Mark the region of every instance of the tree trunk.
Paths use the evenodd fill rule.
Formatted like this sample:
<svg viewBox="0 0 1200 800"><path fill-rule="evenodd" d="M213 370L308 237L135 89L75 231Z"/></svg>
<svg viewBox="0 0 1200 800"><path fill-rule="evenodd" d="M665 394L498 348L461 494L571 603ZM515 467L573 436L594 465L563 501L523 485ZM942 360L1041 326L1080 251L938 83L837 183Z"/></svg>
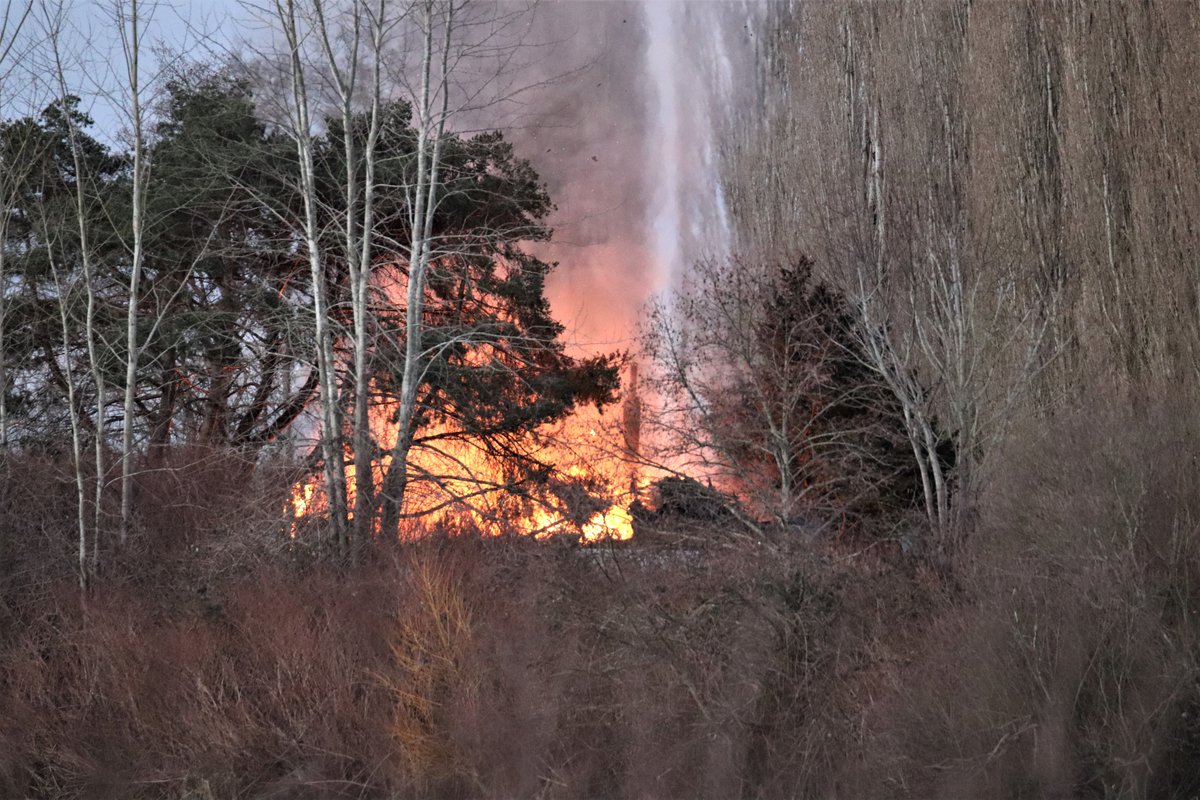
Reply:
<svg viewBox="0 0 1200 800"><path fill-rule="evenodd" d="M312 148L312 135L307 84L300 51L300 38L294 0L276 0L276 10L284 29L290 51L292 98L295 107L293 122L298 161L301 171L301 191L304 207L304 232L313 292L317 366L322 425L320 445L324 463L325 485L330 517L330 535L343 555L347 551L345 466L342 450L342 423L337 384L336 366L328 307L326 276L319 240L320 228L317 213L318 197Z"/></svg>
<svg viewBox="0 0 1200 800"><path fill-rule="evenodd" d="M121 517L120 540L123 545L132 527L133 505L132 487L133 467L133 433L138 361L140 353L138 338L138 308L143 258L145 178L143 121L140 100L139 70L140 40L138 0L130 0L130 28L127 39L122 10L118 9L130 92L134 154L131 195L132 211L132 261L130 269L126 330L127 354L122 422L121 485Z"/></svg>
<svg viewBox="0 0 1200 800"><path fill-rule="evenodd" d="M384 537L398 533L399 514L407 487L407 463L412 440L412 429L416 414L416 398L425 373L425 358L422 351L424 294L427 270L431 255L433 220L436 205L442 140L448 108L447 76L453 26L453 2L446 4L444 40L441 56L441 109L431 126L431 73L433 50L433 1L425 0L425 32L422 62L420 97L421 123L418 134L417 184L410 221L414 239L411 244L405 327L406 334L404 364L397 421L399 433L391 454L392 458L386 478L380 532ZM432 152L427 154L432 136Z"/></svg>

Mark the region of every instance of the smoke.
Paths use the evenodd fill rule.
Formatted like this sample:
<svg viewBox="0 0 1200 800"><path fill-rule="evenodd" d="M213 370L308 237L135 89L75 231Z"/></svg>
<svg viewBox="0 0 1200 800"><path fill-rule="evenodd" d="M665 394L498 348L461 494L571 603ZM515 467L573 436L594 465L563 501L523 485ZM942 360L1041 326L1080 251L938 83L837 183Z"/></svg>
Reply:
<svg viewBox="0 0 1200 800"><path fill-rule="evenodd" d="M705 256L725 257L735 248L718 167L720 136L754 92L756 28L765 6L757 2L685 2L681 0L622 2L550 2L536 8L529 32L538 53L523 78L531 85L519 121L509 129L516 148L541 174L558 209L552 218L555 240L536 249L539 256L560 263L547 289L556 315L569 328L574 347L582 352L634 346L640 308L656 293L680 284L689 264Z"/></svg>
<svg viewBox="0 0 1200 800"><path fill-rule="evenodd" d="M614 0L607 2L506 0L456 5L455 47L447 80L450 90L450 127L462 135L500 128L541 176L557 209L550 221L555 233L552 242L534 246L535 255L559 264L547 287L555 316L567 326L573 350L580 354L635 347L639 311L655 293L681 284L690 263L707 256L727 257L735 245L719 169L721 136L755 97L757 30L766 9L766 0ZM393 96L415 98L422 35L417 14L397 27L385 61L385 83L393 84ZM316 75L323 73L324 55L318 50L308 53Z"/></svg>

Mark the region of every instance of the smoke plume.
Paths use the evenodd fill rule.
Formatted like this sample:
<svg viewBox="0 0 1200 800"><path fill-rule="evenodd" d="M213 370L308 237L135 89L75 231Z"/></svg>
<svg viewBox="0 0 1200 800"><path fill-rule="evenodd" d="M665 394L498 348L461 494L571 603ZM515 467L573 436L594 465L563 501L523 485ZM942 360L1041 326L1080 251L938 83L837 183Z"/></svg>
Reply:
<svg viewBox="0 0 1200 800"><path fill-rule="evenodd" d="M684 2L677 0L594 3L558 2L537 6L528 34L540 56L527 65L528 103L510 133L520 154L533 161L557 206L554 241L538 248L538 256L561 263L551 280L549 294L557 317L567 325L576 348L582 351L633 347L639 310L657 292L679 284L689 263L702 256L726 256L734 245L717 168L719 136L753 92L757 21L763 11L759 3Z"/></svg>

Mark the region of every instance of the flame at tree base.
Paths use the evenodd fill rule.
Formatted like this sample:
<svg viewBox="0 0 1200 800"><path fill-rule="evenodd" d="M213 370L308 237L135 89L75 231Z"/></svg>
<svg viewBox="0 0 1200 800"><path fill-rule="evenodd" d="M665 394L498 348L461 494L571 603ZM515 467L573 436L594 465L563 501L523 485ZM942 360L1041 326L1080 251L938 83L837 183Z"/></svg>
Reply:
<svg viewBox="0 0 1200 800"><path fill-rule="evenodd" d="M492 537L517 533L543 539L558 535L578 536L585 543L629 540L635 533L630 508L646 487L629 458L616 445L623 433L595 410L586 408L552 431L543 431L528 444L526 456L552 468L535 479L513 480L505 476L505 467L487 453L479 443L463 437L432 438L438 444L413 448L409 460L409 479L402 510L404 519L419 521L421 530L439 526L473 530ZM329 512L321 474L312 475L293 486L290 499L293 539L305 526L305 522L324 518ZM380 441L394 441L394 428L388 408L374 408L371 415ZM348 508L355 508L356 469L348 452L346 468ZM373 484L378 487L392 460L388 454L373 464Z"/></svg>

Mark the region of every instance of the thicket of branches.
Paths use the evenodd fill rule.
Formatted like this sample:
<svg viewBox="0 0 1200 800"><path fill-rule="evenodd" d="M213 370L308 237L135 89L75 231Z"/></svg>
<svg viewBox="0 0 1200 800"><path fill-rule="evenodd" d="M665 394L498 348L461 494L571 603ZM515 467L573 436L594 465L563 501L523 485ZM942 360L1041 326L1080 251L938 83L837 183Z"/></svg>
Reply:
<svg viewBox="0 0 1200 800"><path fill-rule="evenodd" d="M882 711L885 757L861 762L890 796L1186 797L1195 792L1197 671L1195 482L1197 394L1196 190L1200 168L1196 147L1196 9L1179 3L796 3L768 6L759 105L727 131L723 155L725 185L745 263L786 263L802 252L849 312L851 336L846 347L883 387L900 415L919 477L928 542L958 596L920 627L925 655L890 672L895 692ZM770 303L759 301L740 305L761 318ZM701 293L734 304L735 290Z"/></svg>
<svg viewBox="0 0 1200 800"><path fill-rule="evenodd" d="M736 258L726 263L707 261L693 265L680 291L652 309L644 329L645 353L652 368L649 383L656 403L645 424L656 456L717 484L735 498L745 523L763 533L761 521L809 530L852 524L859 531L888 536L921 504L921 475L908 434L903 406L884 377L874 370L852 307L836 288L816 277L812 259L797 255L791 262L767 263ZM953 456L943 445L940 463L947 468Z"/></svg>
<svg viewBox="0 0 1200 800"><path fill-rule="evenodd" d="M760 107L729 129L724 145L725 184L746 261L772 262L803 252L812 257L820 278L847 299L864 359L901 406L926 487L923 507L936 535L952 550L967 533L991 458L1019 420L1052 418L1101 389L1134 405L1162 393L1193 396L1199 372L1195 279L1197 154L1190 140L1196 125L1195 52L1187 43L1199 23L1193 9L1177 3L849 3L837 4L780 3L769 6ZM936 453L942 436L950 436L955 468L941 469Z"/></svg>

